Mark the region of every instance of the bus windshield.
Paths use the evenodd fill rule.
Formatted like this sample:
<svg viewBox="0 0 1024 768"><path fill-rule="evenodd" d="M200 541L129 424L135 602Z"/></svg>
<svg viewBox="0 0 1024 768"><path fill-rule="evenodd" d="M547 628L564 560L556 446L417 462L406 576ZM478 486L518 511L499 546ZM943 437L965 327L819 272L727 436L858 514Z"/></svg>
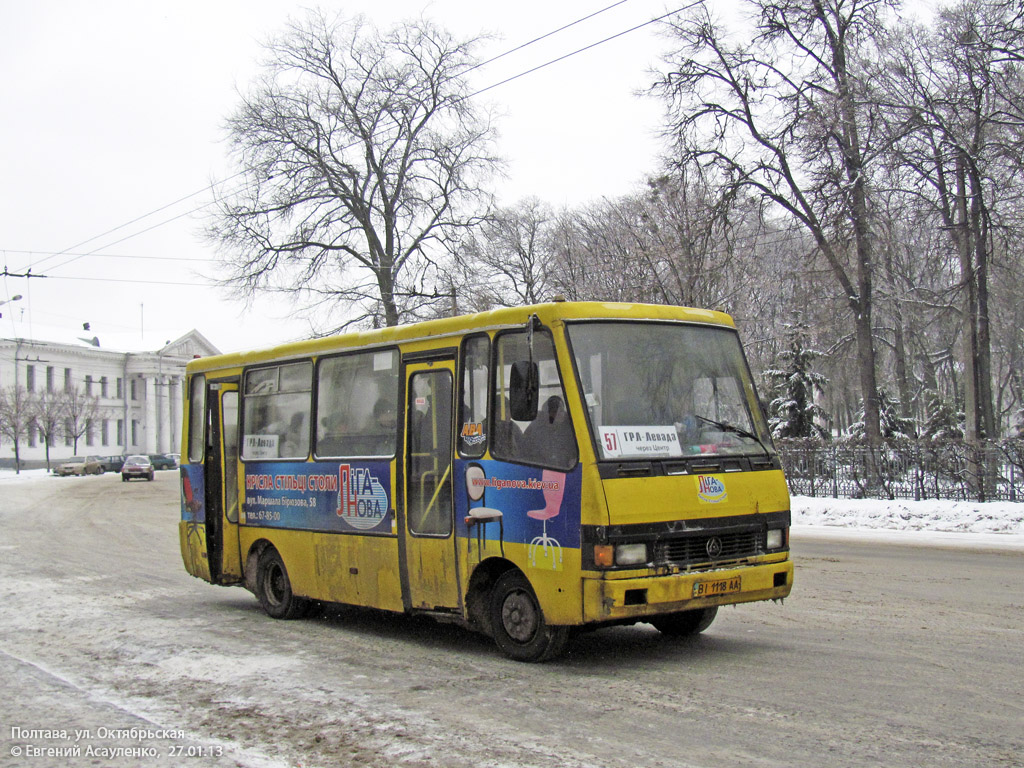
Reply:
<svg viewBox="0 0 1024 768"><path fill-rule="evenodd" d="M571 324L569 334L589 418L601 459L619 460L682 457L701 454L768 454L770 441L736 332L730 329L698 325L640 322L595 322Z"/></svg>

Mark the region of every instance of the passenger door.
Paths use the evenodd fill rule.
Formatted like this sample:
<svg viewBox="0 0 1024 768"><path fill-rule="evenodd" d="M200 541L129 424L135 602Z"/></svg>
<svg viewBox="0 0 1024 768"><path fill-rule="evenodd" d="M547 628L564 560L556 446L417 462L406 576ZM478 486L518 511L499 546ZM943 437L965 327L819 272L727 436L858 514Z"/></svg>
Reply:
<svg viewBox="0 0 1024 768"><path fill-rule="evenodd" d="M209 432L205 460L206 518L207 551L211 582L225 584L236 583L242 579L242 568L239 539L239 402L238 381L212 382L207 399Z"/></svg>
<svg viewBox="0 0 1024 768"><path fill-rule="evenodd" d="M454 529L453 482L453 405L454 357L448 356L425 362L405 363L406 406L405 411L403 537L404 576L407 607L431 610L462 609Z"/></svg>

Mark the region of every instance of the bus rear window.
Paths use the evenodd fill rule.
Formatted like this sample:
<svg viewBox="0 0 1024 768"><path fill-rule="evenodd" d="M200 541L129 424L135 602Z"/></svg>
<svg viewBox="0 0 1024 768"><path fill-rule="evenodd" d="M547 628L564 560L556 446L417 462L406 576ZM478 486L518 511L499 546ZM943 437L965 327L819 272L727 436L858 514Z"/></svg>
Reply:
<svg viewBox="0 0 1024 768"><path fill-rule="evenodd" d="M188 461L198 463L204 461L205 433L204 429L205 423L205 407L206 381L203 375L194 375L191 380L190 387L189 418Z"/></svg>

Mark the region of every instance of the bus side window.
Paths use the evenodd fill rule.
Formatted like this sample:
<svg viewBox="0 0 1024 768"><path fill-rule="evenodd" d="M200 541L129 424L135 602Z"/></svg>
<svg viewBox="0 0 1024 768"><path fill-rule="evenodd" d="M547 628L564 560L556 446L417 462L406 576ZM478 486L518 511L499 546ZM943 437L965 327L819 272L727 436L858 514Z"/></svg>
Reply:
<svg viewBox="0 0 1024 768"><path fill-rule="evenodd" d="M293 458L304 459L308 456L310 428L312 362L302 362L247 371L245 382L243 459Z"/></svg>
<svg viewBox="0 0 1024 768"><path fill-rule="evenodd" d="M374 350L322 360L318 369L316 455L326 457L394 456L397 444L398 374L397 350Z"/></svg>
<svg viewBox="0 0 1024 768"><path fill-rule="evenodd" d="M490 346L488 336L476 336L466 339L463 346L460 405L460 415L457 429L459 453L464 456L478 458L484 454L488 438L495 441L496 435L489 435L489 428L487 416L489 353Z"/></svg>
<svg viewBox="0 0 1024 768"><path fill-rule="evenodd" d="M189 419L188 460L192 463L201 463L204 459L205 435L205 419L206 381L203 375L194 375L191 380L189 412Z"/></svg>
<svg viewBox="0 0 1024 768"><path fill-rule="evenodd" d="M492 406L494 417L492 452L495 458L543 466L561 470L571 469L576 463L578 455L577 443L566 405L566 399L551 337L547 332L534 333L532 358L538 367L540 383L539 394L540 405L536 418L529 422L517 422L511 419L508 404L508 389L512 363L529 359L530 353L525 332L517 332L501 334L496 341L496 363Z"/></svg>

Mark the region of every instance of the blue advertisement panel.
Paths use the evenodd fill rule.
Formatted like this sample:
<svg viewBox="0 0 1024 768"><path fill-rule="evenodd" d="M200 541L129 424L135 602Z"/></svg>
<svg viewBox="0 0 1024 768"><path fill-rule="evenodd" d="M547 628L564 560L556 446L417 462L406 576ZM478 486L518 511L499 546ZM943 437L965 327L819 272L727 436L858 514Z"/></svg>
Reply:
<svg viewBox="0 0 1024 768"><path fill-rule="evenodd" d="M393 533L390 463L385 461L325 462L275 462L248 462L244 468L244 502L240 519L242 525L336 532L387 534Z"/></svg>
<svg viewBox="0 0 1024 768"><path fill-rule="evenodd" d="M182 487L181 500L181 517L182 521L194 523L205 523L205 483L204 466L200 465L183 465L180 469Z"/></svg>
<svg viewBox="0 0 1024 768"><path fill-rule="evenodd" d="M530 566L560 569L561 549L578 549L580 545L581 470L579 466L568 473L492 460L467 461L459 459L455 466L455 497L457 529L460 536L475 535L464 520L483 511L501 518L503 543L517 543L529 545L528 555Z"/></svg>

